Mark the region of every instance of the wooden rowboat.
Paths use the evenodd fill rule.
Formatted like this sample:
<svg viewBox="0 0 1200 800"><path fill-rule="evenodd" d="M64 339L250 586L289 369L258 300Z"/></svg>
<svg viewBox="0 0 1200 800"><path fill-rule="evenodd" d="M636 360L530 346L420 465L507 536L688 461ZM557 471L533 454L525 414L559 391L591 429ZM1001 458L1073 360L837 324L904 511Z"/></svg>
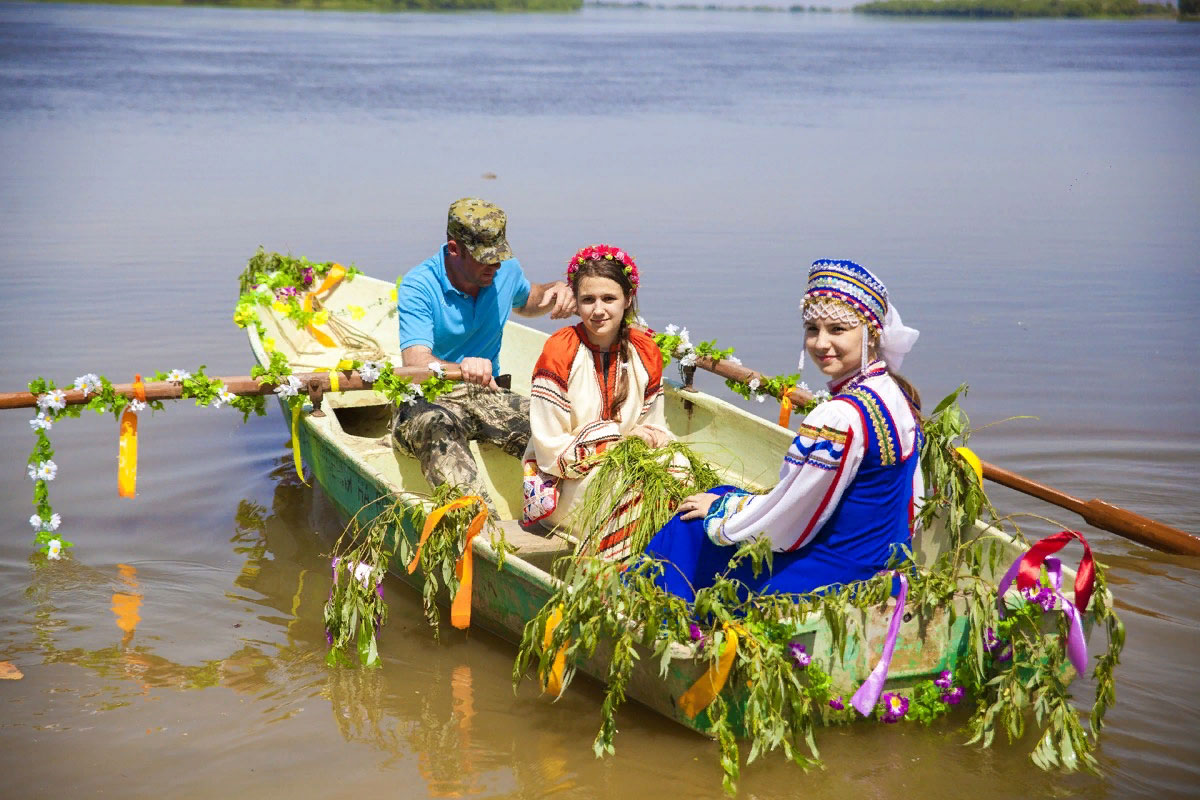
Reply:
<svg viewBox="0 0 1200 800"><path fill-rule="evenodd" d="M382 394L369 390L324 394L321 414L303 413L297 433L303 461L321 488L347 519L384 496L431 491L414 460L395 453L389 438L391 408ZM518 462L492 446L471 443L484 483L497 505L507 542L518 549L497 569L497 553L486 536L474 537L475 576L471 622L517 644L527 623L546 603L558 582L551 572L555 560L572 552L572 541L525 532L517 523L521 506L521 470ZM721 399L666 382L666 420L672 432L715 466L725 482L753 488L767 488L776 482L780 458L794 437L792 431L746 412ZM248 327L250 344L260 365L269 363L263 337L270 338L298 373L335 366L341 358L387 357L399 365L397 319L391 283L360 276L337 286L323 302L336 319L350 319L340 313L353 305L366 309L366 316L341 331L339 347L326 348L290 321L262 312L265 334ZM954 666L967 645L967 621L962 607L953 623L948 609L941 608L928 615L904 615L887 680L887 690L902 690ZM829 666L836 692L848 695L864 680L879 657L896 601L860 613L841 659L833 655L832 634L824 620L816 616L796 621L794 640ZM627 695L688 727L704 732L710 723L704 713L691 720L677 708L677 699L707 671L708 662L695 658L691 648L675 645L666 678L659 676L657 661L644 651L627 688ZM512 374L513 390L528 396L532 368L548 335L511 321L506 326L500 361L502 370ZM993 543L1002 550L1001 569L1025 550L1005 533L977 522L973 533L980 544ZM912 544L918 564L930 564L949 543L944 530L923 530ZM602 645L592 660L577 667L601 682L607 673L609 654ZM420 590L421 572L409 575L401 563L392 563L390 572ZM1072 585L1075 574L1065 569L1064 586ZM416 531L402 530L396 533L416 541ZM1090 613L1084 627L1090 632Z"/></svg>

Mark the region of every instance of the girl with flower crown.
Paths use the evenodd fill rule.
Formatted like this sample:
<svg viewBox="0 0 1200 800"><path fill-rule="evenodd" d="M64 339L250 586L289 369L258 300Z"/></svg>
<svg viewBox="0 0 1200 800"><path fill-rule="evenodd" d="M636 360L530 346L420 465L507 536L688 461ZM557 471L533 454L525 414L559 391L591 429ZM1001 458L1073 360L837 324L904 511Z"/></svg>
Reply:
<svg viewBox="0 0 1200 800"><path fill-rule="evenodd" d="M855 262L821 260L812 264L802 306L805 351L829 379L831 398L806 415L782 462L778 485L764 495L729 486L685 498L673 519L650 541L645 554L669 562L659 585L691 601L695 589L711 585L715 576L727 572L730 556L748 539L767 537L775 553L772 568L755 576L748 562L729 572L751 592L802 593L870 577L901 556L911 536L916 504L924 493L918 460L922 439L915 390L894 373L919 334L904 326L881 281Z"/></svg>
<svg viewBox="0 0 1200 800"><path fill-rule="evenodd" d="M640 281L637 266L630 254L606 244L582 248L568 263L567 280L574 293L581 322L559 330L547 340L533 373L530 409L531 438L524 458L524 522L570 528L572 511L584 497L590 484L596 462L590 458L624 437L638 437L653 449L673 439L664 422L661 351L647 333L630 325L636 317L635 295ZM639 516L641 495L613 499L614 510L599 531L571 531L583 540L581 552L615 560L630 555L629 533Z"/></svg>

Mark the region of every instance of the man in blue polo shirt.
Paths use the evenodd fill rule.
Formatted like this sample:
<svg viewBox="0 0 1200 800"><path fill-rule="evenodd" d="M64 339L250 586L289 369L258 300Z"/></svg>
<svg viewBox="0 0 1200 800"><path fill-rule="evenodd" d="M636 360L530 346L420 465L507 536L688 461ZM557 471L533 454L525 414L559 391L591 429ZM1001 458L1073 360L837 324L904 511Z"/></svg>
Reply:
<svg viewBox="0 0 1200 800"><path fill-rule="evenodd" d="M417 458L431 487L446 483L483 497L494 511L494 504L482 486L467 442L472 439L490 442L520 460L530 436L528 399L495 385L503 329L511 311L530 317L550 312L552 319L569 318L575 311L574 295L563 281L531 285L506 240L506 216L499 207L477 198L462 198L449 206L447 240L438 253L405 274L398 291L399 342L404 366L426 367L432 362L460 368L464 382L432 404L421 399L397 409L393 427L394 447Z"/></svg>

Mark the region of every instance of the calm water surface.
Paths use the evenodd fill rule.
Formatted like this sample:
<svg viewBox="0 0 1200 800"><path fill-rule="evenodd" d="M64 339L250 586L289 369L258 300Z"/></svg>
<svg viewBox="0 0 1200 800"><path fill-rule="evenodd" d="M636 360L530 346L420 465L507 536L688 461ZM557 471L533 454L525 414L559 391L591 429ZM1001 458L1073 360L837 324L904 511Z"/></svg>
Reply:
<svg viewBox="0 0 1200 800"><path fill-rule="evenodd" d="M586 10L576 15L389 15L0 4L0 312L5 322L0 388L13 391L38 374L66 382L89 370L113 377L207 364L210 374L245 374L252 360L243 334L230 323L237 273L256 246L347 262L389 279L434 251L450 199L478 192L507 207L512 243L534 279L551 279L579 245L606 239L631 249L644 269L643 313L655 324L682 323L770 373L791 371L798 349L797 303L811 259L850 256L877 269L921 340L904 369L933 401L963 381L972 385L966 406L976 424L1032 414L980 432L972 444L986 458L1085 498L1099 497L1192 531L1200 530L1200 413L1195 326L1200 316L1200 164L1194 148L1200 109L1200 27L1163 22L905 23L823 15ZM384 670L334 673L325 668L321 608L330 587L324 554L341 524L320 492L295 480L278 411L242 427L231 414L181 405L143 421L138 499L115 498L115 423L92 415L54 427L59 479L50 486L75 557L45 570L30 568L26 412L1 416L0 659L15 662L25 679L0 684L0 760L8 796L400 796L597 797L719 796L714 746L636 707L623 709L615 758L592 759L600 689L580 683L554 707L509 685L513 647L479 632L430 634L413 593L389 582L393 619L383 635ZM1042 775L1026 758L1032 740L983 752L962 746L961 716L933 728L861 725L820 735L826 770L806 775L775 757L743 770L743 797L1189 796L1200 783L1197 564L1088 531L1112 575L1129 642L1101 755L1105 777ZM1079 525L1068 514L996 490L997 503Z"/></svg>

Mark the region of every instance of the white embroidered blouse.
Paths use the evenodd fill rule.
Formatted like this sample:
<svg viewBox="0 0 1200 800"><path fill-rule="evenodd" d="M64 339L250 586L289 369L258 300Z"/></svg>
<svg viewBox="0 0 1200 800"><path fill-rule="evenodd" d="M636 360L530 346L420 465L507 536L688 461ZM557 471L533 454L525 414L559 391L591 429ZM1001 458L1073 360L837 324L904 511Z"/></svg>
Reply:
<svg viewBox="0 0 1200 800"><path fill-rule="evenodd" d="M809 543L837 508L845 491L855 478L866 451L866 434L863 421L856 407L848 401L832 399L818 406L805 417L782 463L778 483L769 493L762 495L729 493L713 504L704 520L705 532L718 545L732 545L760 535L769 538L775 551L795 550ZM917 423L907 399L897 383L888 375L884 363L876 360L867 370L829 388L833 396L861 385L872 389L882 398L895 424L903 460L912 454L917 442ZM924 492L920 468L914 470L913 495L918 503Z"/></svg>
<svg viewBox="0 0 1200 800"><path fill-rule="evenodd" d="M597 350L588 342L582 324L557 330L547 341L533 374L530 408L531 436L525 459L535 458L540 471L559 478L576 479L584 477L593 466L585 461L640 425L653 427L667 433L663 404L661 353L649 335L637 329L629 331L633 359L618 357L616 344L608 351ZM611 406L618 385L619 369L628 375L628 393L616 414Z"/></svg>

